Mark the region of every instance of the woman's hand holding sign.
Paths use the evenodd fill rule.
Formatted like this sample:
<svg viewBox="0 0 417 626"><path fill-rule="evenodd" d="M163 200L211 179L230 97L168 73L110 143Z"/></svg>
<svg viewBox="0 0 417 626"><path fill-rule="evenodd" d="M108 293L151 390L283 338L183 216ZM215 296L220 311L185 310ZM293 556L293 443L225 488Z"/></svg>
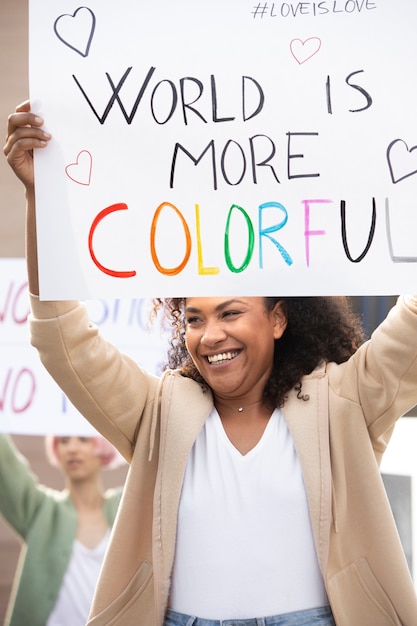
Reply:
<svg viewBox="0 0 417 626"><path fill-rule="evenodd" d="M4 147L4 153L10 166L11 166L15 173L25 186L27 192L33 191L34 183L33 152L33 148L42 148L46 146L51 136L42 129L43 121L40 117L31 113L29 101L26 101L16 107L16 112L9 116L6 143Z"/></svg>

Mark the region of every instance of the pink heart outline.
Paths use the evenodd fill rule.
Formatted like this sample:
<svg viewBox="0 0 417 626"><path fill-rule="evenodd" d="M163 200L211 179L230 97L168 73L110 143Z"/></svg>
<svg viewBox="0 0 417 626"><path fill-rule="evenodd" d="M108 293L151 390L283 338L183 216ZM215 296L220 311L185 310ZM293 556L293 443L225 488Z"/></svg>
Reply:
<svg viewBox="0 0 417 626"><path fill-rule="evenodd" d="M318 53L321 47L321 39L318 37L311 37L303 41L303 40L297 38L293 39L290 43L290 50L292 55L299 64L301 64L312 58L316 54ZM316 45L310 45L314 41ZM297 47L298 49L297 51L293 50ZM306 53L309 56L305 56ZM307 45L307 48L304 47Z"/></svg>
<svg viewBox="0 0 417 626"><path fill-rule="evenodd" d="M65 168L66 175L74 182L81 185L89 186L91 181L92 165L92 157L91 153L87 150L81 150L78 154L75 162L68 164ZM71 170L77 170L79 168L75 175L70 174Z"/></svg>

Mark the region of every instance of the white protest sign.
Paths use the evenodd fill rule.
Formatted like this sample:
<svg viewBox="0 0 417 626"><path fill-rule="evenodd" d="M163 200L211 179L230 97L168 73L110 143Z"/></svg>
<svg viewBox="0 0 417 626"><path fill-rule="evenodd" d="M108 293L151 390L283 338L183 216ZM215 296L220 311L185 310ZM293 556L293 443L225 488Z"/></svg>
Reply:
<svg viewBox="0 0 417 626"><path fill-rule="evenodd" d="M161 0L152 3L135 0L90 0L83 5L73 0L30 0L30 90L33 109L41 114L54 139L46 150L38 150L35 157L42 298L211 295L336 295L395 294L415 289L417 254L417 130L414 79L417 67L417 3L409 0L324 0L317 2L285 2Z"/></svg>
<svg viewBox="0 0 417 626"><path fill-rule="evenodd" d="M84 419L68 400L44 368L35 349L30 345L27 318L29 312L25 266L24 259L0 259L0 432L10 432L16 434L88 434L94 431L93 427ZM166 356L166 339L156 325L152 331L148 324L150 302L142 299L125 300L96 300L87 302L90 318L103 332L105 336L149 371L158 374Z"/></svg>

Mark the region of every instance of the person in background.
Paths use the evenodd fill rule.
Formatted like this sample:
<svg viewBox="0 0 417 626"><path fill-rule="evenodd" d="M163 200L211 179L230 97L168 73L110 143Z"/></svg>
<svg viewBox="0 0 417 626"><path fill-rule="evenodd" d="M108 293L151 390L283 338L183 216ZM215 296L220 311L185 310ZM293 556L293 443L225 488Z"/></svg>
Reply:
<svg viewBox="0 0 417 626"><path fill-rule="evenodd" d="M65 478L65 488L59 491L40 484L30 469L27 461L19 452L10 436L0 433L0 513L21 539L23 543L6 616L5 626L85 626L97 580L122 493L122 487L103 491L102 468L117 467L121 458L114 447L102 437L48 436L45 441L47 457L51 464L59 468Z"/></svg>
<svg viewBox="0 0 417 626"><path fill-rule="evenodd" d="M23 103L9 118L5 153L12 168L25 185L27 201L27 263L32 312L29 321L32 342L49 372L84 416L130 461L129 476L89 617L89 626L417 626L417 597L378 467L398 418L417 403L417 296L403 296L367 342L346 298L319 297L289 298L278 295L274 297L223 296L156 299L155 305L165 311L173 332L168 368L161 377L152 376L105 339L88 318L86 307L80 302L39 300L34 182L32 150L46 148L51 136L42 129L43 120L31 113L29 103Z"/></svg>

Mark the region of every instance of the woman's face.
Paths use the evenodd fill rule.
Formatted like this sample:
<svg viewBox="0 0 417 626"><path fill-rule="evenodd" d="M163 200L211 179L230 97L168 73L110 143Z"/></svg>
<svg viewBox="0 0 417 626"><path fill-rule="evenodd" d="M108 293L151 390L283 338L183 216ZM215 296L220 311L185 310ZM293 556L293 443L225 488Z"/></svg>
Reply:
<svg viewBox="0 0 417 626"><path fill-rule="evenodd" d="M102 462L100 457L97 453L95 441L94 437L81 437L63 436L57 438L56 449L56 454L61 468L67 477L72 481L86 479L100 472L102 466Z"/></svg>
<svg viewBox="0 0 417 626"><path fill-rule="evenodd" d="M194 297L185 299L186 334L185 335L187 348L198 370L213 391L216 398L250 402L260 398L273 366L274 341L282 336L287 324L280 301L270 311L265 308L265 301L263 297Z"/></svg>

